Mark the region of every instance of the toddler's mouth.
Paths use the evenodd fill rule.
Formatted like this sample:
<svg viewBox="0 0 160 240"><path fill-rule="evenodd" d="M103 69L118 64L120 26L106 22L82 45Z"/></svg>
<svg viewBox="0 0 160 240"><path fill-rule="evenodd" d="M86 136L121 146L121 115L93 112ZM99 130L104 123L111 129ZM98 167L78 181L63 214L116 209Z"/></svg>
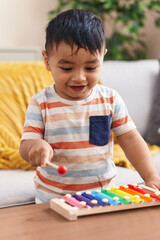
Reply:
<svg viewBox="0 0 160 240"><path fill-rule="evenodd" d="M84 90L85 86L70 86L70 87L73 91L80 92Z"/></svg>

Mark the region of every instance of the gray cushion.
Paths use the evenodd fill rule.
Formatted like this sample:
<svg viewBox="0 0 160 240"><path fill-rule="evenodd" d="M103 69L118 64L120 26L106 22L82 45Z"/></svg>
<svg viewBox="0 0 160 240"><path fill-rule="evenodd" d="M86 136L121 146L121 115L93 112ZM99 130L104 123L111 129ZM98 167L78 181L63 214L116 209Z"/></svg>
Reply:
<svg viewBox="0 0 160 240"><path fill-rule="evenodd" d="M0 170L0 208L14 206L19 205L30 204L35 202L34 183L33 179L35 172L35 171L14 170L13 170Z"/></svg>
<svg viewBox="0 0 160 240"><path fill-rule="evenodd" d="M144 137L145 140L152 145L156 145L160 146L160 74L159 74L154 91L154 97L149 120L148 127L146 128L147 130Z"/></svg>

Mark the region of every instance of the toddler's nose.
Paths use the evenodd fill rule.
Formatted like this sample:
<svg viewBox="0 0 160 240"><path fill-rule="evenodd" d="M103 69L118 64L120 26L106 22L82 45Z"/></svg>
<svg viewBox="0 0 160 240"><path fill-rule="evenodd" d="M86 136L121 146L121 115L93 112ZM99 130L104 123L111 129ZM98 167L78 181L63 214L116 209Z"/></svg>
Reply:
<svg viewBox="0 0 160 240"><path fill-rule="evenodd" d="M78 72L76 73L72 76L72 80L76 82L80 82L78 83L85 81L86 81L86 77L84 73L82 72Z"/></svg>

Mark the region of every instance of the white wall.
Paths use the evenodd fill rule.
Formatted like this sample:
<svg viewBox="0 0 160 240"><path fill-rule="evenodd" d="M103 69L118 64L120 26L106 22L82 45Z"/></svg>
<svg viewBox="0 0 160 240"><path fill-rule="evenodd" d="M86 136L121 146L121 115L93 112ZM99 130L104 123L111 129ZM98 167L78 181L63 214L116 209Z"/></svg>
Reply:
<svg viewBox="0 0 160 240"><path fill-rule="evenodd" d="M48 20L48 11L56 7L57 3L57 0L0 0L0 48L15 47L32 47L36 46L42 49L44 48L45 38L45 28L47 24ZM153 22L153 16L149 15L146 22L148 24L145 28L145 40L148 47L149 58L156 58L160 56L160 29L155 29Z"/></svg>
<svg viewBox="0 0 160 240"><path fill-rule="evenodd" d="M48 20L48 11L52 9L56 6L57 0L0 0L0 48L15 47L39 47L42 49L44 48L45 36L45 28L47 24Z"/></svg>

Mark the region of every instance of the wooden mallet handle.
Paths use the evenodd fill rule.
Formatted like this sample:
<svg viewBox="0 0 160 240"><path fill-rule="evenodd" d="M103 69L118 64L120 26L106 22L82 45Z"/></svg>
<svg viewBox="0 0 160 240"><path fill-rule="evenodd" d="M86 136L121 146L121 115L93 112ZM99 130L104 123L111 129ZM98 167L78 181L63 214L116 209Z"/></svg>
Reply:
<svg viewBox="0 0 160 240"><path fill-rule="evenodd" d="M53 168L57 170L58 168L58 166L48 161L47 161L46 165Z"/></svg>

